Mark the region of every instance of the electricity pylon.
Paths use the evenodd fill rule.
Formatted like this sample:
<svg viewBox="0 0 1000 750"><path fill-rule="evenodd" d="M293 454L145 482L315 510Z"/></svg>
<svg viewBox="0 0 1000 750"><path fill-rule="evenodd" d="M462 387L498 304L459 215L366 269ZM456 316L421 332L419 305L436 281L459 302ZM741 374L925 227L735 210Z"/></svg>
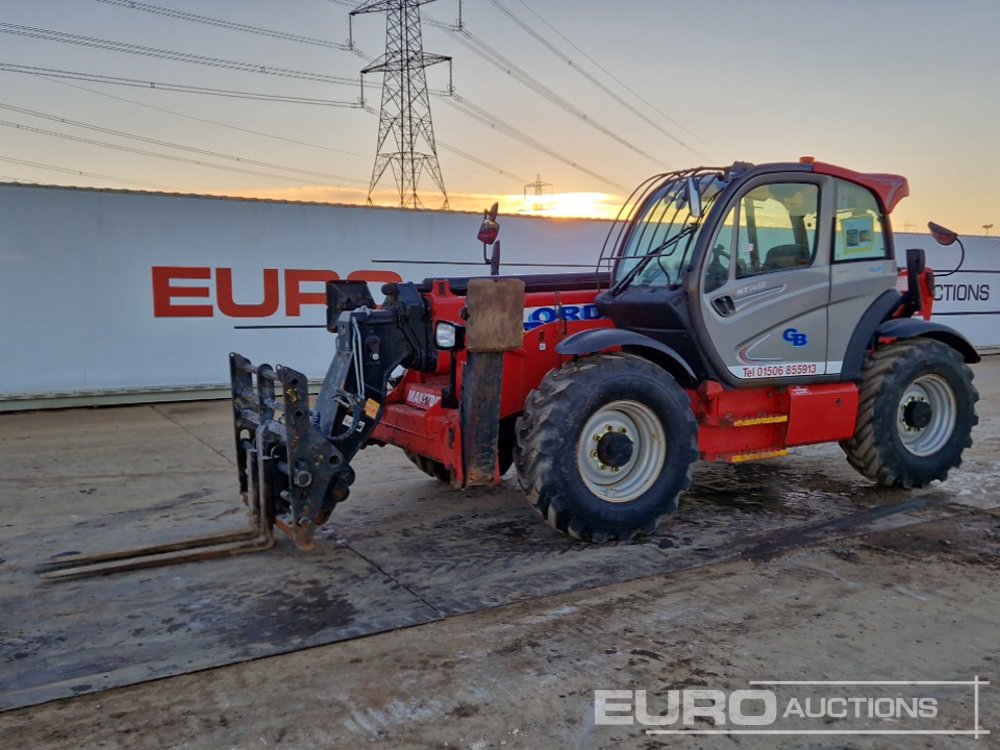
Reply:
<svg viewBox="0 0 1000 750"><path fill-rule="evenodd" d="M540 174L536 174L536 180L532 183L524 185L524 202L527 203L527 190L529 187L534 189L535 201L532 206L532 211L542 211L546 209L545 203L542 200L544 193L543 191L545 187L551 187L552 183L542 182Z"/></svg>
<svg viewBox="0 0 1000 750"><path fill-rule="evenodd" d="M369 0L351 11L350 16L373 12L385 12L387 16L385 54L361 71L362 75L375 72L384 72L376 157L369 189L368 203L372 204L371 194L387 169L391 168L399 194L399 206L417 208L422 206L418 193L419 179L426 170L444 197L444 209L450 208L438 159L433 130L425 69L434 64L452 60L449 56L430 54L423 51L419 6L433 0Z"/></svg>

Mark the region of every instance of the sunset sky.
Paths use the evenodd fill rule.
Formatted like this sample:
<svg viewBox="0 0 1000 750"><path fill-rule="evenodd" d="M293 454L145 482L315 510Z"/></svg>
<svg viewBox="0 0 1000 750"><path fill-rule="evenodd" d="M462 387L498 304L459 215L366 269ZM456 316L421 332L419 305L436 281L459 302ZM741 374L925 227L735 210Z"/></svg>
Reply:
<svg viewBox="0 0 1000 750"><path fill-rule="evenodd" d="M446 63L426 70L441 167L452 209L479 210L498 198L504 211L532 210L535 177L545 183L541 214L612 216L627 193L650 173L696 165L794 160L805 154L862 171L895 172L908 176L912 191L893 216L896 230L921 231L930 219L972 235L994 222L1000 232L1000 152L994 143L1000 124L1000 4L990 0L859 0L780 2L633 0L615 3L592 0L468 0L461 8L465 34L454 30L460 8L454 0L437 0L422 6L425 51L452 56L455 100L444 96L450 74ZM0 180L364 203L375 157L381 74L366 76L367 112L358 108L206 95L41 75L42 69L86 77L109 76L138 82L357 104L359 70L383 53L385 14L354 17L355 52L338 48L348 40L348 11L359 3L334 0L149 0L143 12L117 0L8 0L0 6ZM444 199L425 175L420 190L425 207L438 208ZM396 202L392 177L385 176L375 197L380 204ZM279 39L233 25L265 29L314 40ZM219 20L221 25L172 17L171 11ZM179 61L178 56L198 56L208 65ZM109 44L141 51L139 55L104 48ZM71 42L54 40L53 32L76 35Z"/></svg>

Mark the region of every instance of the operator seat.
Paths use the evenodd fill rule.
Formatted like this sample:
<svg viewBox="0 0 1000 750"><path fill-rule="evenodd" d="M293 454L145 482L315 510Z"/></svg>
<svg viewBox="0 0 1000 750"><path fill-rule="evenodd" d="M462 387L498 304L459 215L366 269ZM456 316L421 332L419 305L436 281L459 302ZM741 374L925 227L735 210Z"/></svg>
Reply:
<svg viewBox="0 0 1000 750"><path fill-rule="evenodd" d="M811 252L807 246L796 244L777 245L768 251L761 269L764 272L809 265L811 258Z"/></svg>

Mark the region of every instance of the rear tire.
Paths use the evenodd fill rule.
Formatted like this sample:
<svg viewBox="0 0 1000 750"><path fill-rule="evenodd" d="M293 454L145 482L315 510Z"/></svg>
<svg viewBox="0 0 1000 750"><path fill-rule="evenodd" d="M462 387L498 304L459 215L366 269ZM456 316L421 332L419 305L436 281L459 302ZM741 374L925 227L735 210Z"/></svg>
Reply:
<svg viewBox="0 0 1000 750"><path fill-rule="evenodd" d="M424 473L431 477L444 482L450 482L451 477L449 469L442 463L437 461L408 451L404 451L407 458L418 468Z"/></svg>
<svg viewBox="0 0 1000 750"><path fill-rule="evenodd" d="M918 338L897 343L869 354L864 367L857 426L854 437L840 443L849 463L860 473L882 485L909 488L923 487L935 480L945 481L950 469L961 465L963 451L972 445L971 428L979 422L974 408L979 396L972 382L973 374L959 353L944 343L926 338Z"/></svg>
<svg viewBox="0 0 1000 750"><path fill-rule="evenodd" d="M643 358L623 354L606 354L584 357L549 373L529 396L517 428L518 445L513 453L519 481L530 503L553 528L586 541L631 540L636 534L653 532L663 515L676 511L679 495L691 485L691 466L698 457L697 426L688 396L668 373Z"/></svg>

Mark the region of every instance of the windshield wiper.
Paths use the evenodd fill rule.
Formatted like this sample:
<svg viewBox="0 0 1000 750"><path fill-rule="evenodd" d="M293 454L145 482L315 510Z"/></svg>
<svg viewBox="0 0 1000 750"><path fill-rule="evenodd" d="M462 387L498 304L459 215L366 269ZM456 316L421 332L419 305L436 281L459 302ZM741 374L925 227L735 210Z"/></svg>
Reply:
<svg viewBox="0 0 1000 750"><path fill-rule="evenodd" d="M649 263L652 259L658 257L669 247L675 244L685 237L690 236L697 228L699 224L695 223L688 226L640 258L638 263L631 269L617 282L610 288L610 293L615 296L621 293ZM669 282L669 273L667 277Z"/></svg>

